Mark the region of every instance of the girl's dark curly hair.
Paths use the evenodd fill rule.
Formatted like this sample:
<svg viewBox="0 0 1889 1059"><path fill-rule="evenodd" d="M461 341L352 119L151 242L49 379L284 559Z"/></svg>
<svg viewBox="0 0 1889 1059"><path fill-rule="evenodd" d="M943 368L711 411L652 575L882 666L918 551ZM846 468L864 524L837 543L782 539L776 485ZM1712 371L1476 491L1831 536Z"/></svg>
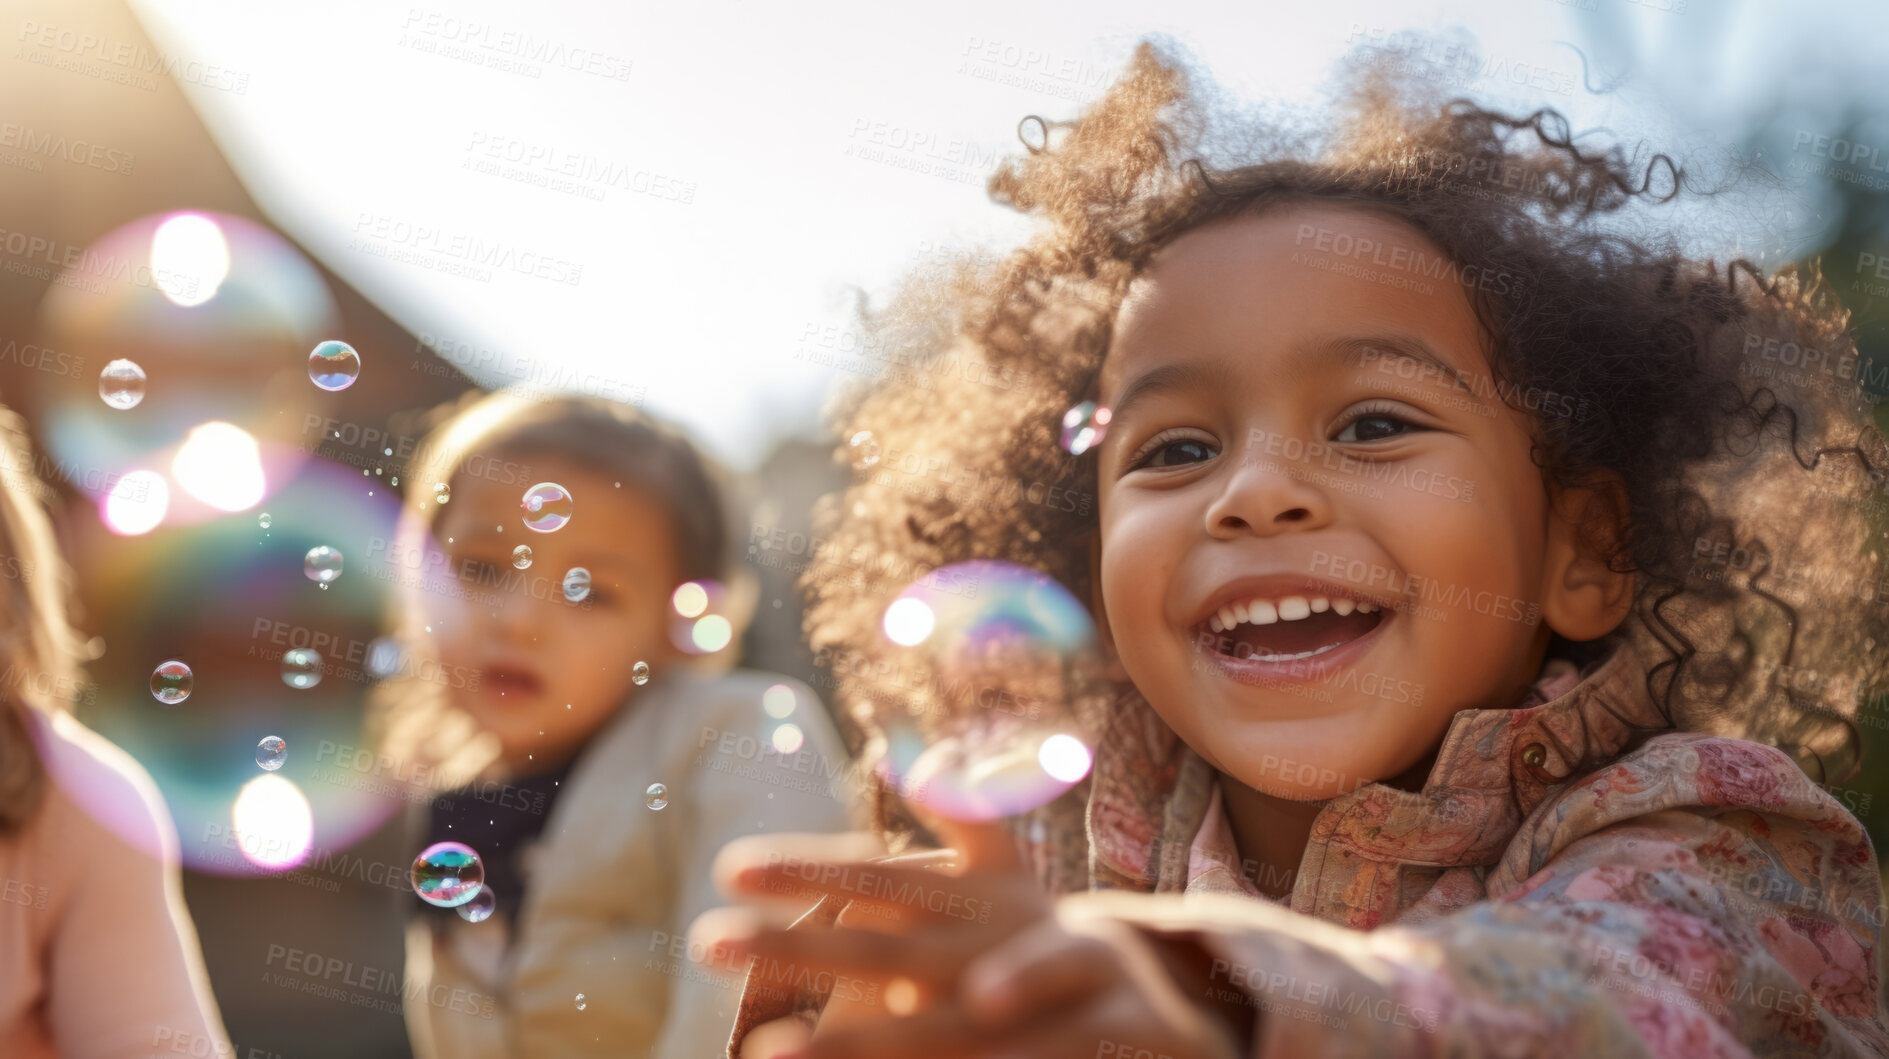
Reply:
<svg viewBox="0 0 1889 1059"><path fill-rule="evenodd" d="M1632 525L1611 560L1636 575L1636 610L1611 640L1632 640L1652 665L1648 687L1676 726L1766 739L1792 752L1813 777L1830 782L1855 770L1862 701L1883 685L1889 658L1889 599L1880 511L1889 451L1872 418L1871 366L1858 360L1847 313L1812 271L1690 259L1643 215L1692 191L1692 177L1671 158L1581 147L1555 110L1510 117L1461 99L1447 101L1361 61L1331 127L1311 136L1247 116L1224 125L1180 64L1144 42L1111 90L1071 123L1024 120L1024 153L991 178L992 197L1045 222L1030 244L999 259L968 257L911 275L884 311L862 313L875 353L901 368L846 396L836 417L856 481L821 507L826 549L804 576L811 646L835 669L839 702L869 760L884 753L888 721L952 715L948 690L905 679L878 627L898 580L862 583L861 564L909 572L971 559L1005 559L1044 570L1083 599L1093 599L1088 546L1097 528L1094 460L1069 456L1057 442L1064 410L1093 396L1121 297L1155 252L1180 234L1220 218L1307 203L1346 203L1406 222L1444 249L1464 272L1516 280L1465 287L1485 331L1495 389L1534 423L1533 458L1549 484L1572 485L1602 471L1620 476ZM893 793L878 791L878 824L895 837L915 830ZM1522 394L1566 395L1553 416L1522 409ZM1605 645L1555 645L1578 660ZM1073 688L1077 702L1110 689Z"/></svg>

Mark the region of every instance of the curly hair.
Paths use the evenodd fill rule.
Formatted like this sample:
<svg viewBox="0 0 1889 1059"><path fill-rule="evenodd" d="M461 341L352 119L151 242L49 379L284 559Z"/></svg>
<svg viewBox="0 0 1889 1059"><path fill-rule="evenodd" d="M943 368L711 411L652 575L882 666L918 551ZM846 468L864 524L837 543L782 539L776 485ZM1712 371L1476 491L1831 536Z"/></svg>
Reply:
<svg viewBox="0 0 1889 1059"><path fill-rule="evenodd" d="M1221 217L1329 202L1375 211L1418 229L1465 274L1514 277L1516 282L1466 284L1498 395L1532 423L1532 456L1546 484L1568 486L1610 471L1622 482L1630 529L1610 547L1613 568L1635 574L1634 612L1601 644L1553 646L1580 661L1623 638L1643 648L1649 689L1674 725L1768 740L1790 751L1813 777L1832 782L1857 767L1861 702L1884 684L1889 593L1879 513L1889 453L1870 413L1882 385L1850 339L1848 314L1811 268L1766 273L1746 260L1692 260L1647 215L1696 189L1686 168L1662 153L1637 162L1621 147L1583 148L1558 111L1504 115L1360 63L1327 128L1313 134L1248 116L1225 119L1181 63L1145 41L1106 95L1069 123L1027 117L1018 131L1026 150L991 177L992 198L1043 221L1029 244L1000 258L966 256L910 275L883 310L861 312L875 354L908 370L864 383L837 403L842 455L860 469L849 489L821 506L826 549L803 577L811 646L852 655L835 686L867 759L883 754L893 720L945 716L966 706L869 663L896 650L878 634L878 618L899 586L861 591L861 555L889 568L920 569L973 559L1004 559L1046 571L1082 599L1094 599L1088 552L1097 530L1095 464L1058 446L1064 410L1094 397L1117 310L1130 284L1175 237ZM919 829L890 789L876 792L878 826L897 839ZM1523 395L1569 395L1579 414L1540 414ZM905 471L878 465L882 454L903 455ZM1087 504L1045 503L1049 495L1085 497ZM1070 701L1111 689L1069 688Z"/></svg>

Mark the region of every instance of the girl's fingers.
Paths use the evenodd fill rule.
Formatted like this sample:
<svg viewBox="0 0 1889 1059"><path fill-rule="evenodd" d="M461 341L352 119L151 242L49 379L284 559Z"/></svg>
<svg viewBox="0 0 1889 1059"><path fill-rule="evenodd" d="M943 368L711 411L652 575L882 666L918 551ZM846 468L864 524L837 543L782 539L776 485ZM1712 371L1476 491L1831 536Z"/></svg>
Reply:
<svg viewBox="0 0 1889 1059"><path fill-rule="evenodd" d="M967 1014L978 1026L991 1031L1003 1030L1099 992L1119 977L1118 953L1099 938L1069 932L1054 917L1039 922L1009 942L975 957L967 966L959 987L959 1001Z"/></svg>
<svg viewBox="0 0 1889 1059"><path fill-rule="evenodd" d="M884 846L876 836L861 832L837 834L800 833L759 834L740 837L729 842L717 853L711 874L719 890L731 899L736 896L735 879L748 870L773 865L811 863L867 863L884 856Z"/></svg>
<svg viewBox="0 0 1889 1059"><path fill-rule="evenodd" d="M962 821L939 817L934 823L948 846L961 852L962 858L959 870L965 872L987 872L1005 874L1019 874L1025 871L1020 850L1011 830L999 823Z"/></svg>
<svg viewBox="0 0 1889 1059"><path fill-rule="evenodd" d="M994 1042L979 1035L955 1004L946 1002L920 1009L909 1016L874 1018L827 1032L823 1026L797 1059L883 1059L894 1056L900 1059L967 1059L984 1055Z"/></svg>
<svg viewBox="0 0 1889 1059"><path fill-rule="evenodd" d="M1025 907L1031 893L1016 876L993 874L958 875L906 862L829 862L786 859L770 863L743 862L727 877L724 887L730 899L755 903L790 901L803 908L831 895L846 899L893 931L924 923L949 926L991 923L1012 906ZM929 854L915 864L935 864L943 858Z"/></svg>
<svg viewBox="0 0 1889 1059"><path fill-rule="evenodd" d="M708 951L730 953L737 962L751 959L750 980L794 989L812 983L815 988L839 987L837 979L875 981L904 977L921 984L950 985L972 959L989 946L989 939L967 931L927 930L901 935L876 930L835 927L817 930L789 930L763 927L746 934L713 935L713 923L691 938L691 945L702 943ZM696 921L701 927L707 916Z"/></svg>
<svg viewBox="0 0 1889 1059"><path fill-rule="evenodd" d="M800 1018L788 1017L761 1024L750 1030L743 1040L739 1059L773 1059L777 1056L792 1054L804 1049L811 1038L811 1031Z"/></svg>

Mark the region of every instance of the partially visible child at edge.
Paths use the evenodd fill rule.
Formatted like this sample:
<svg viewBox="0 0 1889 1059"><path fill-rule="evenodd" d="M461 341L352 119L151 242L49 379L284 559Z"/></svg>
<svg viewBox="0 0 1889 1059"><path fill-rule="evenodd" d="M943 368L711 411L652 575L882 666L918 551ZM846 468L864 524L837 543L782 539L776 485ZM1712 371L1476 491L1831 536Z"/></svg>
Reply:
<svg viewBox="0 0 1889 1059"><path fill-rule="evenodd" d="M1094 767L1079 789L1004 829L945 823L880 791L885 832L958 852L871 870L879 892L952 873L951 893L997 910L979 925L855 898L831 841L740 843L724 854L720 880L744 901L791 883L829 895L792 931L764 925L748 907L718 911L697 926L700 940L757 958L730 1054L814 1056L1881 1055L1889 1045L1877 983L1883 889L1866 830L1828 790L1856 768L1858 706L1884 681L1889 543L1870 518L1889 463L1841 304L1810 274L1688 258L1675 242L1614 222L1693 189L1680 164L1579 139L1554 112L1507 117L1357 65L1338 123L1313 137L1211 113L1181 67L1144 44L1121 82L1072 124L1025 130L1029 153L992 178L993 196L1045 221L1036 241L996 263L967 263L951 297L919 282L881 316L889 335L951 335L989 371L931 373L932 389L879 384L842 417L841 430L1011 488L971 505L858 481L836 507L832 552L871 547L914 565L1000 557L1042 569L1092 604L1113 671L1101 685L1068 689L1094 740ZM812 643L888 657L882 610L830 569L810 573ZM1090 399L1113 411L1100 446L1073 458L1056 445L1064 410ZM784 993L775 969L845 973L887 989ZM1772 342L1825 352L1828 371L1764 374ZM1034 482L1096 497L1093 511L1032 502ZM882 702L862 662L842 701ZM896 718L864 708L855 719L877 739ZM971 702L929 702L921 716L976 713Z"/></svg>
<svg viewBox="0 0 1889 1059"><path fill-rule="evenodd" d="M842 750L819 698L799 683L766 672L713 672L671 642L677 587L729 582L723 501L710 468L684 436L630 407L590 397L536 399L502 391L449 406L422 446L392 560L406 577L397 626L409 655L377 705L384 747L412 770L457 786L416 813L415 852L437 841L461 841L480 853L495 912L478 923L411 898L406 1012L415 1054L424 1057L628 1055L691 1059L721 1050L742 988L738 976L704 972L688 962L683 937L692 918L715 902L709 867L718 848L738 836L767 832L842 830L857 823ZM541 481L562 485L573 499L569 522L547 533L527 527L521 501ZM567 573L580 566L590 574L588 596L566 592ZM780 724L796 725L804 746L770 739Z"/></svg>
<svg viewBox="0 0 1889 1059"><path fill-rule="evenodd" d="M0 1054L10 1059L51 1059L58 1056L122 1059L172 1053L222 1057L232 1055L209 984L194 928L183 900L176 829L151 777L130 755L73 718L67 707L84 693L79 663L86 652L66 614L71 581L42 502L24 425L15 413L0 406L0 557L8 574L0 580L0 666L6 673L4 702L0 702Z"/></svg>

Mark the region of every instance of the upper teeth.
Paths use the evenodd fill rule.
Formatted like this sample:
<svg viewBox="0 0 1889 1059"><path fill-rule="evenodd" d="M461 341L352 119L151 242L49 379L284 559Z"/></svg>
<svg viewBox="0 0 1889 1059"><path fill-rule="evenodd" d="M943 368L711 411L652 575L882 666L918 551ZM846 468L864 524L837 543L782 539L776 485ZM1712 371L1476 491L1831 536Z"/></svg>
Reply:
<svg viewBox="0 0 1889 1059"><path fill-rule="evenodd" d="M1208 621L1213 632L1227 631L1242 623L1262 625L1303 619L1314 613L1320 613L1330 610L1341 616L1356 612L1367 614L1376 612L1379 608L1376 604L1344 598L1294 595L1276 599L1250 599L1223 607Z"/></svg>

